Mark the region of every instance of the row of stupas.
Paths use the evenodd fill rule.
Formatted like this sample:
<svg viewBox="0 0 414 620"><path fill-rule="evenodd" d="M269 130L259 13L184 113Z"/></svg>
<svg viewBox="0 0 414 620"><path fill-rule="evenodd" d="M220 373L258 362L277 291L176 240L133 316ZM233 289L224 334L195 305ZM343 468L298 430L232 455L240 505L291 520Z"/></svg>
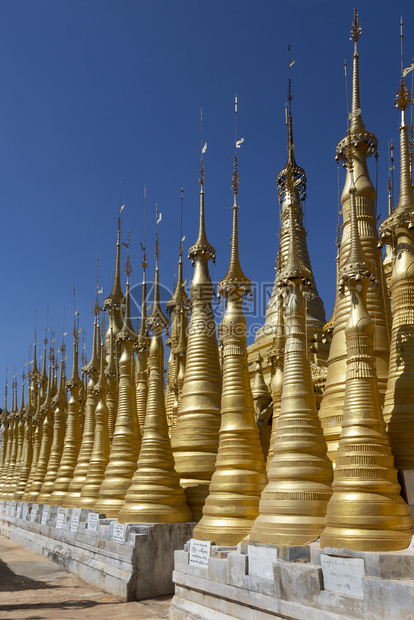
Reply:
<svg viewBox="0 0 414 620"><path fill-rule="evenodd" d="M151 316L146 317L146 248L143 253L142 313L139 333L134 332L130 315L130 264L127 258L125 299L121 287L119 219L114 283L111 295L104 301L110 324L103 338L96 303L91 360L81 368L88 383L79 378L77 325L75 321L72 375L66 384L63 349L59 375L53 353L46 373L46 343L42 372L38 370L35 350L25 407L23 385L20 408L14 385L11 410L2 412L3 438L0 456L0 499L87 508L123 522L154 523L197 521L193 537L233 546L247 536L254 542L282 545L305 545L321 535L321 546L373 551L405 549L411 542L413 521L398 480L414 467L414 201L405 111L411 100L402 74L396 104L401 113L400 140L400 199L378 231L376 224L376 193L368 174L367 157L377 153L377 137L365 129L360 108L358 40L361 32L356 10L351 34L354 43L352 108L346 137L337 146L337 158L345 163L347 174L342 197L342 238L338 238L336 298L332 318L326 323L323 305L316 288L304 232L302 203L306 190L305 172L296 163L294 153L290 79L288 113L288 160L277 179L282 219L276 278L263 329L252 349L265 354L270 370L269 386L264 380L259 355L256 373L249 373L243 298L251 293L251 283L240 267L238 248L238 199L239 185L236 131L233 183L233 223L229 269L217 288L227 308L217 331L212 308L213 286L209 273L209 261L215 259L215 251L206 236L203 150L201 155L199 236L188 254L195 268L188 300L183 283L183 247L180 243L177 286L167 307L171 317L167 382L164 386L164 331L169 324L160 306L158 227L155 246L156 263ZM265 410L272 425L268 449L257 426ZM387 244L388 280L384 274L381 245Z"/></svg>

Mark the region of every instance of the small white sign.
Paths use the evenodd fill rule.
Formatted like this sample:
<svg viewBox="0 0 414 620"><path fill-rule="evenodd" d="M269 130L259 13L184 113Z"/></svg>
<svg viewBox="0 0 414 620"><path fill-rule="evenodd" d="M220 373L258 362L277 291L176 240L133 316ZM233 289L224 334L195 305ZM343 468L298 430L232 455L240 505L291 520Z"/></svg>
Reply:
<svg viewBox="0 0 414 620"><path fill-rule="evenodd" d="M20 519L22 510L22 506L19 504L17 507L16 513L16 517L19 519Z"/></svg>
<svg viewBox="0 0 414 620"><path fill-rule="evenodd" d="M190 546L189 565L197 566L202 567L208 567L208 558L210 557L211 547L211 541L205 541L194 539L190 539Z"/></svg>
<svg viewBox="0 0 414 620"><path fill-rule="evenodd" d="M49 512L47 511L42 511L41 522L42 525L46 525L49 518Z"/></svg>
<svg viewBox="0 0 414 620"><path fill-rule="evenodd" d="M77 508L73 508L72 511L70 525L70 531L73 532L77 532L78 526L79 526L80 514L81 510Z"/></svg>
<svg viewBox="0 0 414 620"><path fill-rule="evenodd" d="M6 516L7 518L10 514L10 506L9 502L7 502L6 507Z"/></svg>
<svg viewBox="0 0 414 620"><path fill-rule="evenodd" d="M63 513L59 513L56 518L56 528L58 529L62 529L65 519L65 514Z"/></svg>
<svg viewBox="0 0 414 620"><path fill-rule="evenodd" d="M88 529L91 530L97 531L99 523L99 515L95 513L89 513L88 516Z"/></svg>
<svg viewBox="0 0 414 620"><path fill-rule="evenodd" d="M360 558L348 558L321 554L320 558L325 590L327 590L345 595L363 598L363 587L362 580L365 575L364 559Z"/></svg>
<svg viewBox="0 0 414 620"><path fill-rule="evenodd" d="M16 513L16 507L15 502L12 502L10 510L10 517L13 518L15 517Z"/></svg>
<svg viewBox="0 0 414 620"><path fill-rule="evenodd" d="M22 517L25 521L27 519L28 511L28 506L26 505L24 506L23 507L22 513Z"/></svg>
<svg viewBox="0 0 414 620"><path fill-rule="evenodd" d="M37 514L38 510L35 508L33 508L30 515L30 521L33 522L34 522L37 516Z"/></svg>
<svg viewBox="0 0 414 620"><path fill-rule="evenodd" d="M120 543L118 544L123 544L124 542L125 527L124 524L118 523L118 522L114 524L113 535L113 542Z"/></svg>

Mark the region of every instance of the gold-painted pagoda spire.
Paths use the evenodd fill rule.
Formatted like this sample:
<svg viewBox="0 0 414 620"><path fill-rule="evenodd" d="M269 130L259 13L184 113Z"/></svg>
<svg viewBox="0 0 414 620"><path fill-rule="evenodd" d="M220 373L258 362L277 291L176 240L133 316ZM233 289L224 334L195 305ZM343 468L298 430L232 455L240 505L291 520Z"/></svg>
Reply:
<svg viewBox="0 0 414 620"><path fill-rule="evenodd" d="M121 190L122 182L120 182L119 212L118 219L117 239L116 250L116 257L115 270L112 290L110 294L104 301L104 307L108 314L109 318L108 325L108 329L106 333L106 349L107 355L109 355L110 349L110 342L111 328L115 340L117 335L122 328L123 323L122 308L124 301L124 297L121 285L121 266L120 262L121 258L121 215L124 205L121 205Z"/></svg>
<svg viewBox="0 0 414 620"><path fill-rule="evenodd" d="M112 441L116 418L118 399L118 367L117 350L114 338L112 325L110 328L109 351L108 361L104 371L107 383L108 383L108 390L106 393L106 405L108 409L108 430L109 440L110 444Z"/></svg>
<svg viewBox="0 0 414 620"><path fill-rule="evenodd" d="M77 313L75 309L73 333L73 347L72 372L66 386L70 393L69 400L67 406L67 420L63 451L62 456L56 478L53 485L53 490L47 502L52 505L61 505L69 488L70 483L73 477L79 453L81 442L80 413L80 403L79 392L82 384L79 375L79 341L76 317Z"/></svg>
<svg viewBox="0 0 414 620"><path fill-rule="evenodd" d="M23 414L23 438L22 455L18 475L18 479L13 498L14 500L21 501L24 494L26 486L30 473L33 452L32 433L32 417L33 413L30 382L36 379L36 375L29 372L28 387L28 394L27 405ZM34 363L31 369L33 370Z"/></svg>
<svg viewBox="0 0 414 620"><path fill-rule="evenodd" d="M351 38L354 44L352 109L348 123L352 147L354 154L355 196L359 236L367 260L374 260L379 286L367 292L367 309L369 314L375 317L374 346L378 382L381 399L384 394L388 375L390 308L385 279L377 229L376 210L376 191L370 179L367 163L367 157L377 154L377 139L375 135L366 130L362 120L360 99L358 42L361 34L361 28L356 10L354 10ZM345 329L351 308L351 294L346 287L343 295L338 289L336 293L334 326L327 366L327 377L319 414L328 446L328 453L331 459L335 461L342 421L342 413L344 405L347 355L345 341ZM342 236L338 267L342 269L348 256L350 247L350 220L351 180L348 168L341 200L343 217ZM346 162L350 145L348 134L338 143L336 153L338 159Z"/></svg>
<svg viewBox="0 0 414 620"><path fill-rule="evenodd" d="M211 477L214 472L219 440L221 385L221 373L214 316L212 311L213 285L210 278L208 264L210 260L215 260L215 249L207 240L205 222L204 184L205 180L203 155L207 147L201 139L200 192L200 209L199 232L196 242L189 250L189 257L195 267L193 279L190 287L191 301L191 315L187 348L187 355L180 409L172 442L176 468L181 478L181 484L186 491L187 501L195 520L200 519L205 499L208 494Z"/></svg>
<svg viewBox="0 0 414 620"><path fill-rule="evenodd" d="M221 334L223 345L223 381L221 403L221 423L219 435L219 445L214 474L211 479L210 490L203 509L203 516L194 531L194 538L214 541L219 545L236 545L249 533L258 512L260 495L267 481L265 466L259 434L255 419L253 398L250 384L247 359L246 336L246 323L242 306L244 297L252 294L251 281L242 271L239 259L238 226L238 197L239 183L237 149L243 140L237 141L237 125L238 101L236 96L235 101L236 132L233 183L233 217L230 262L227 273L218 286L219 295L225 297L227 302L226 309L221 325L222 329Z"/></svg>
<svg viewBox="0 0 414 620"><path fill-rule="evenodd" d="M289 236L288 254L283 260L278 282L285 289L287 296L285 315L286 336L285 341L283 383L280 412L277 423L273 457L268 468L268 483L261 496L258 515L249 538L254 542L287 546L292 545L305 545L315 540L323 530L327 503L331 495L332 465L327 455L327 448L317 412L312 380L306 331L306 306L304 292L311 286L311 272L300 255L295 228L295 202L298 198L293 175L288 175L286 187L288 198L286 211Z"/></svg>
<svg viewBox="0 0 414 620"><path fill-rule="evenodd" d="M102 341L100 355L100 369L99 378L94 388L95 391L98 396L98 401L95 412L95 433L94 444L85 481L81 493L78 503L78 507L85 508L93 508L99 498L99 490L104 478L105 472L109 459L109 440L108 417L108 408L106 404L106 396L110 389L105 375L104 364L105 353Z"/></svg>
<svg viewBox="0 0 414 620"><path fill-rule="evenodd" d="M12 394L11 407L8 417L8 433L7 446L4 465L1 478L0 493L0 500L4 499L4 495L6 492L7 486L9 479L9 474L11 471L12 464L15 463L15 451L17 447L15 436L15 430L17 427L17 422L15 416L15 381L14 368L13 370L13 375L11 387Z"/></svg>
<svg viewBox="0 0 414 620"><path fill-rule="evenodd" d="M14 498L14 494L19 479L21 462L23 450L24 436L24 428L25 424L24 419L25 408L24 401L24 385L26 377L25 372L23 368L22 378L21 399L20 407L16 414L17 422L17 436L16 459L9 481L7 489L7 495L5 499L12 501Z"/></svg>
<svg viewBox="0 0 414 620"><path fill-rule="evenodd" d="M293 206L295 210L294 218L295 222L294 232L299 255L304 264L309 271L312 289L312 296L307 305L307 332L309 336L309 346L313 354L313 361L319 365L325 365L328 354L328 348L323 338L323 330L326 320L323 302L319 295L312 269L306 238L306 233L303 222L304 214L302 203L306 198L306 175L304 169L297 165L294 152L292 106L292 90L290 72L290 67L294 64L290 60L290 45L289 48L289 63L288 102L286 112L287 136L287 161L285 167L278 173L277 182L278 199L281 206L281 225L279 237L279 263L288 259L289 243L289 230L288 213ZM255 341L256 346L268 341L270 346L277 329L277 311L278 305L277 298L279 289L278 280L278 272L277 270L271 297L267 305L264 326L258 330ZM292 179L293 190L287 191L288 179Z"/></svg>
<svg viewBox="0 0 414 620"><path fill-rule="evenodd" d="M153 309L148 319L148 326L152 333L148 364L149 370L147 407L143 438L137 468L125 498L125 503L118 515L118 521L123 522L166 523L178 523L191 521L191 512L187 505L184 492L179 482L179 477L174 468L174 460L169 437L164 396L164 350L162 333L168 326L168 320L161 310L159 290L159 254L158 223L160 219L156 208L155 276L153 291Z"/></svg>
<svg viewBox="0 0 414 620"><path fill-rule="evenodd" d="M367 310L366 299L369 286L375 283L376 267L374 261L366 257L359 237L356 210L356 189L353 176L353 154L351 146L347 154L350 180L350 246L348 256L340 272L340 288L348 287L351 299L351 308L345 330L347 354L347 371L342 429L340 437L333 484L333 494L328 505L325 529L321 536L321 547L345 548L360 551L395 551L409 547L413 532L412 521L407 504L400 495L401 491L381 410L373 349L374 324Z"/></svg>
<svg viewBox="0 0 414 620"><path fill-rule="evenodd" d="M93 311L94 316L93 337L91 356L89 363L83 368L88 377L84 415L83 433L76 466L74 471L73 476L63 502L63 507L77 507L83 485L85 481L91 455L93 450L95 426L95 411L98 398L94 389L98 379L100 361L97 346L99 335L98 319L100 310L98 302L98 298L96 293Z"/></svg>
<svg viewBox="0 0 414 620"><path fill-rule="evenodd" d="M61 354L61 361L59 375L59 383L58 390L52 401L53 417L53 429L52 440L49 459L44 481L37 499L38 503L47 504L54 487L63 453L66 427L67 405L68 407L66 390L65 386L66 382L65 373L65 360L66 346L63 340L60 350Z"/></svg>
<svg viewBox="0 0 414 620"><path fill-rule="evenodd" d="M100 488L98 501L95 506L93 511L103 513L109 518L116 518L123 505L127 491L136 468L141 445L141 436L137 412L135 378L134 347L137 341L137 336L132 326L130 312L130 286L129 277L132 270L129 257L129 236L127 244L128 253L125 271L127 275L126 294L126 303L123 326L121 330L117 335L117 341L120 345L121 353L119 364L118 409L108 463L105 472L105 476Z"/></svg>
<svg viewBox="0 0 414 620"><path fill-rule="evenodd" d="M0 453L0 495L3 481L4 470L8 464L6 461L6 456L8 444L9 417L7 405L8 383L8 371L6 371L5 396L3 409L1 414L0 421L2 432L2 439Z"/></svg>
<svg viewBox="0 0 414 620"><path fill-rule="evenodd" d="M146 251L146 202L147 194L146 187L144 187L144 243L141 243L142 257L141 265L142 271L142 285L141 308L140 326L136 346L136 391L137 411L140 429L142 436L144 430L148 390L148 370L147 366L150 341L147 324L147 299L146 276L146 270L148 266Z"/></svg>
<svg viewBox="0 0 414 620"><path fill-rule="evenodd" d="M171 317L171 326L169 340L170 341L171 353L168 365L168 372L167 385L171 391L166 394L167 419L170 429L170 435L172 434L172 430L176 425L176 418L178 411L178 402L181 398L182 384L179 388L178 381L178 375L182 362L185 358L185 352L186 336L188 325L188 317L190 301L185 290L183 274L183 239L182 229L183 207L183 188L181 188L181 219L179 252L178 271L177 282L172 296L167 303L167 310ZM178 351L181 338L181 344L180 351L181 359L180 361ZM185 366L181 371L183 374ZM182 333L184 331L184 340Z"/></svg>
<svg viewBox="0 0 414 620"><path fill-rule="evenodd" d="M413 343L414 329L414 322L411 309L414 305L414 199L410 163L408 128L406 121L406 110L412 99L404 79L403 62L401 61L401 78L396 100L396 106L401 115L400 136L400 184L399 199L396 207L380 226L381 240L391 247L394 255L390 280L393 311L388 382L383 411L385 421L388 422L388 431L396 466L403 474L405 483L406 471L414 469L414 347ZM401 22L401 46L403 35Z"/></svg>

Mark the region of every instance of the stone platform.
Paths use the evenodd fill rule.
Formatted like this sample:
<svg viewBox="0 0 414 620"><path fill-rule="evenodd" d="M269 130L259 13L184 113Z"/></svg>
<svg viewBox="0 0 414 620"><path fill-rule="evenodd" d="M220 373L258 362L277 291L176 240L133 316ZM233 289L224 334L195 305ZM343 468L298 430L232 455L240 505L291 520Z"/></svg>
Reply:
<svg viewBox="0 0 414 620"><path fill-rule="evenodd" d="M236 550L211 547L211 556L206 560L207 566L196 566L189 563L189 549L187 544L184 551L176 551L174 571L175 594L170 609L170 620L202 620L270 620L276 618L287 620L343 620L347 618L369 620L414 620L414 545L404 551L377 553L355 552L345 549L320 548L319 543L314 543L306 547L279 548L274 546L248 543L243 541Z"/></svg>
<svg viewBox="0 0 414 620"><path fill-rule="evenodd" d="M191 536L195 523L171 524L119 524L116 519L108 519L89 510L41 505L19 502L0 502L0 533L9 538L52 560L86 581L126 601L139 600L170 594L174 591L172 579L174 550L182 549Z"/></svg>

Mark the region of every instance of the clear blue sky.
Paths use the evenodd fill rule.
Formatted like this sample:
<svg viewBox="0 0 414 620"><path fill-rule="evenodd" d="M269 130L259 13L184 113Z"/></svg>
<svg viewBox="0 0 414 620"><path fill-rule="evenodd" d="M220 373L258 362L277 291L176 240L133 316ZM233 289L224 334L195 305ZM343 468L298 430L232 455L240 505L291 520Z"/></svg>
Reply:
<svg viewBox="0 0 414 620"><path fill-rule="evenodd" d="M264 0L260 1L58 0L2 0L0 7L0 187L2 210L1 240L1 312L0 385L4 384L5 365L16 364L19 377L33 339L35 307L39 341L44 337L47 315L53 319L61 340L65 307L70 358L73 305L72 288L76 284L76 305L90 347L96 271L95 258L99 255L99 282L108 296L114 265L120 178L123 182L123 241L129 227L131 236L132 284L140 282L140 243L143 239L143 186L148 188L147 248L150 259L149 278L153 272L154 206L160 207L161 281L170 288L175 278L179 239L180 187L184 187L184 216L185 252L197 237L199 196L200 108L204 109L207 233L218 254L212 276L219 281L228 268L232 202L231 183L234 142L233 98L239 96L238 132L245 140L239 152L240 190L240 249L242 268L254 282L273 282L278 230L277 174L286 162L286 130L284 116L288 77L287 46L296 62L292 70L294 137L297 161L307 172L306 224L311 261L328 318L332 312L335 282L335 237L338 189L334 147L346 132L346 109L343 62L347 58L350 78L353 46L349 39L353 2ZM360 42L362 116L367 128L379 137L378 214L386 214L387 144L391 137L398 144L399 113L392 108L400 73L399 18L405 19L405 67L414 55L414 6L413 2L360 1L358 7L363 33ZM262 300L258 299L258 318L251 319L261 325ZM185 262L185 275L190 281L193 269ZM372 161L371 175L375 185L375 166ZM341 192L345 173L341 169Z"/></svg>

